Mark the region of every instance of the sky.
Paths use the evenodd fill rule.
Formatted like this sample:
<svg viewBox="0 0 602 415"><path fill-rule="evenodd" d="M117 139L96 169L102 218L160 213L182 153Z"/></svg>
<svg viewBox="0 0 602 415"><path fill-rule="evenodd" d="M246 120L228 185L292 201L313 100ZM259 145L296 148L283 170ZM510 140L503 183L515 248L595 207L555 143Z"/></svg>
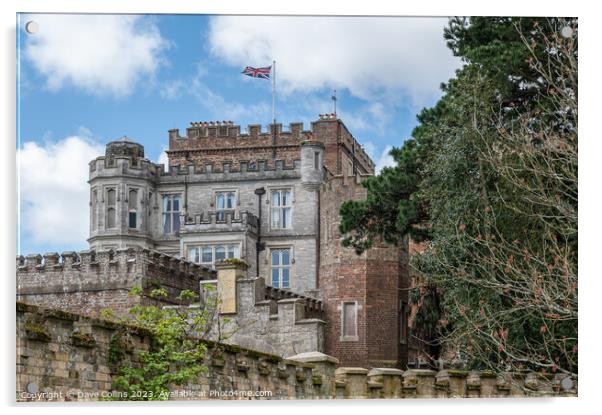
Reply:
<svg viewBox="0 0 602 415"><path fill-rule="evenodd" d="M462 64L446 46L443 36L446 18L374 17L147 15L40 15L22 14L17 16L17 135L18 199L17 252L23 254L88 249L89 213L88 161L104 154L105 144L125 135L144 145L146 158L166 164L167 130L178 127L182 132L193 121L231 120L245 128L249 124L269 124L272 117L271 81L251 78L240 74L245 66L264 67L276 60L276 117L278 123L303 122L307 130L319 114L333 112L332 90L337 90L337 114L376 163L378 170L393 163L388 151L410 137L420 110L435 104L441 95L440 84L449 80ZM25 32L25 24L31 20L38 24L36 34Z"/></svg>

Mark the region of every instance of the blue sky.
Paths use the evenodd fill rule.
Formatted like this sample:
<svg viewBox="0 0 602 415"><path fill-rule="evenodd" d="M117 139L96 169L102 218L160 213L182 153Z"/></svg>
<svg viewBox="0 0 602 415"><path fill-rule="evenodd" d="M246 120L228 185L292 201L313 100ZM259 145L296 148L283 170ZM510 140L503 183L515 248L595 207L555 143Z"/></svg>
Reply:
<svg viewBox="0 0 602 415"><path fill-rule="evenodd" d="M87 162L102 152L105 144L124 135L131 137L145 146L146 156L154 161L163 160L168 128L185 129L191 121L232 120L244 127L248 124L269 124L271 117L271 81L248 78L240 74L244 66L268 66L274 58L277 62L277 120L285 125L301 120L306 126L321 113L332 111L331 90L337 89L339 116L380 167L389 164L388 149L402 144L416 124L416 114L422 107L433 105L440 96L439 85L452 77L460 63L446 47L442 35L447 20L439 18L248 17L189 15L19 15L18 20L18 127L19 199L18 252L23 253L87 249L88 227ZM39 26L36 34L25 33L24 24L34 20Z"/></svg>

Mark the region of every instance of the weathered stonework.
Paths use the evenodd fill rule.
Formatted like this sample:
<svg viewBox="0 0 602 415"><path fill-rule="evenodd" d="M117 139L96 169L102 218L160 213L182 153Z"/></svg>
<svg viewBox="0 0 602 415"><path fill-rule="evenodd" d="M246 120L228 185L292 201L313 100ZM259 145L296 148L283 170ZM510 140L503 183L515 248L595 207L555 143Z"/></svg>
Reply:
<svg viewBox="0 0 602 415"><path fill-rule="evenodd" d="M160 286L169 290L165 305L180 304L175 299L182 289L200 290L199 281L217 285L222 297L222 313L233 317L230 324L234 335L227 341L285 356L314 351L332 354L344 365L368 367L383 366L405 367L407 357L405 340L399 329L406 324L402 306L405 296L407 257L405 248L379 246L358 257L352 250L341 248L338 230L340 204L347 200L365 198L365 189L360 185L361 178L374 174L374 164L340 119L332 114L323 114L306 131L301 123L291 123L286 132L281 124L270 125L266 132L258 125L250 125L245 133L232 122L193 122L182 137L178 130L169 130L168 168L144 158L144 148L126 137L109 143L105 155L90 161L90 252L63 254L61 263L57 254L17 258L18 300L92 315L107 307L122 315L137 301L126 294L133 285ZM213 269L218 259L224 259L226 247L229 255L245 262L249 267L219 281ZM342 303L351 301L357 304L356 334L342 339ZM230 206L220 206L217 198L230 193ZM204 263L206 268L190 262Z"/></svg>
<svg viewBox="0 0 602 415"><path fill-rule="evenodd" d="M384 368L367 369L355 367L337 367L338 360L322 353L301 353L288 359L243 348L208 342L209 350L203 363L208 369L187 385L172 389L169 400L234 399L277 399L398 398L507 397L524 397L577 396L577 379L567 391L559 385L564 376L559 375L549 378L533 373L513 377L508 374L493 374L489 372L475 372L411 370L406 371ZM119 396L112 386L112 379L119 367L110 360L112 340L122 327L108 321L17 303L16 367L16 399L21 402L44 401L97 401L108 396ZM150 341L149 334L138 330L132 335L130 347L123 351L123 359L135 365L137 351L149 349ZM211 352L217 345L220 351L219 359L214 358ZM242 393L250 391L257 394L251 397ZM74 337L85 341L73 341Z"/></svg>
<svg viewBox="0 0 602 415"><path fill-rule="evenodd" d="M162 288L167 291L168 297L161 300L160 304L171 305L186 304L175 299L183 289L198 292L200 280L215 279L215 271L196 264L146 249L123 248L116 251L97 251L66 252L62 254L50 253L43 255L30 255L26 258L17 256L17 299L32 304L89 315L98 315L105 309L110 309L117 314L125 314L129 308L140 302L144 305L153 304L158 301L147 296L151 289ZM140 297L127 295L133 287L142 287L146 295Z"/></svg>

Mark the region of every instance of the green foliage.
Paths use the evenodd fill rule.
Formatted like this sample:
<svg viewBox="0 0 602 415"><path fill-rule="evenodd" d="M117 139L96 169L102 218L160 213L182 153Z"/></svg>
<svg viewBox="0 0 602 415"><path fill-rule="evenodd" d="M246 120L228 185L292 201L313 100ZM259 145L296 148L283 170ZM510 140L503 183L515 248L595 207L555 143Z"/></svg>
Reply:
<svg viewBox="0 0 602 415"><path fill-rule="evenodd" d="M577 39L560 37L560 28L569 25L576 32L577 19L515 18L452 18L443 35L455 55L461 57L465 64L448 83L442 85L444 94L434 107L422 111L418 116L419 124L401 148L392 151L396 165L365 181L368 194L366 201L346 202L341 209L341 231L345 234L344 245L354 247L359 254L378 240L397 245L407 236L426 243L426 252L415 257L412 264L421 277L418 288L410 294L411 302L418 307L412 334L426 343L457 351L470 367L495 369L519 368L577 373Z"/></svg>
<svg viewBox="0 0 602 415"><path fill-rule="evenodd" d="M123 320L124 330L115 334L110 343L108 361L115 366L118 373L113 378L113 388L123 393L115 394L115 399L144 400L165 400L169 398L170 387L183 385L193 380L199 375L207 372L207 368L203 363L207 350L207 344L202 337L209 332L216 317L217 301L213 296L205 304L194 307L165 307L158 305L136 305L129 309L130 317ZM150 335L150 343L147 349L132 351L130 336L134 333L144 333ZM161 299L168 295L167 290L160 288L153 288L147 296L154 299ZM195 291L183 290L177 299L190 301L199 298ZM136 286L130 291L130 295L144 296L144 290ZM135 358L127 359L133 351Z"/></svg>
<svg viewBox="0 0 602 415"><path fill-rule="evenodd" d="M124 337L125 336L123 332L119 331L111 337L109 346L108 361L110 365L115 365L123 361L126 356L127 352L132 351L127 348L126 343Z"/></svg>
<svg viewBox="0 0 602 415"><path fill-rule="evenodd" d="M394 168L385 167L379 176L367 178L361 184L368 189L366 200L344 202L341 207L341 218L340 231L347 236L342 240L343 246L352 246L358 254L371 247L376 239L380 239L388 243L396 245L401 243L405 235L409 234L417 240L422 240L428 234L422 227L413 226L424 219L424 208L419 199L412 197L418 190L420 160L419 155L421 149L416 140L407 140L400 149L392 149L391 154L398 166Z"/></svg>

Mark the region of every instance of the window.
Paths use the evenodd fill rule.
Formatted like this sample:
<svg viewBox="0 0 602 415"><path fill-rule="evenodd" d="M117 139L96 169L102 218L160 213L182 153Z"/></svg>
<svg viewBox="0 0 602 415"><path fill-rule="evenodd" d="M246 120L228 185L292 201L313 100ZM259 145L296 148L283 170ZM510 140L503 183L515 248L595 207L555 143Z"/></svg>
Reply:
<svg viewBox="0 0 602 415"><path fill-rule="evenodd" d="M272 198L271 199L271 227L277 229L286 229L291 228L291 190L274 190L271 194Z"/></svg>
<svg viewBox="0 0 602 415"><path fill-rule="evenodd" d="M315 152L314 155L314 167L315 169L319 169L319 152Z"/></svg>
<svg viewBox="0 0 602 415"><path fill-rule="evenodd" d="M216 193L216 221L226 221L226 212L233 212L235 208L236 204L236 191L222 191Z"/></svg>
<svg viewBox="0 0 602 415"><path fill-rule="evenodd" d="M107 190L106 196L107 204L106 202L107 207L106 214L106 228L115 228L116 224L116 212L115 208L116 202L116 193L115 189L111 188Z"/></svg>
<svg viewBox="0 0 602 415"><path fill-rule="evenodd" d="M181 194L173 194L171 195L163 195L163 230L165 234L170 234L178 232L180 228L181 199Z"/></svg>
<svg viewBox="0 0 602 415"><path fill-rule="evenodd" d="M129 191L128 202L128 224L129 228L137 229L137 219L138 193L137 189L132 189Z"/></svg>
<svg viewBox="0 0 602 415"><path fill-rule="evenodd" d="M97 190L93 190L92 192L91 199L91 207L92 225L92 229L95 230L97 229L97 220L98 222L97 215Z"/></svg>
<svg viewBox="0 0 602 415"><path fill-rule="evenodd" d="M341 309L342 315L342 340L357 340L357 302L344 302Z"/></svg>
<svg viewBox="0 0 602 415"><path fill-rule="evenodd" d="M348 164L348 176L353 176L354 174L353 162L351 161L349 161Z"/></svg>
<svg viewBox="0 0 602 415"><path fill-rule="evenodd" d="M148 216L152 216L151 215L153 200L153 193L149 191L148 202Z"/></svg>
<svg viewBox="0 0 602 415"><path fill-rule="evenodd" d="M211 267L214 267L215 263L222 260L232 258L240 258L240 251L239 244L221 244L217 245L190 246L188 250L188 257L190 261Z"/></svg>
<svg viewBox="0 0 602 415"><path fill-rule="evenodd" d="M284 248L280 249L271 249L271 286L278 288L290 288L290 269L291 267L290 248Z"/></svg>
<svg viewBox="0 0 602 415"><path fill-rule="evenodd" d="M399 319L400 327L399 333L400 337L400 343L403 344L407 343L407 310L408 308L406 303L402 301L400 303L400 315Z"/></svg>

